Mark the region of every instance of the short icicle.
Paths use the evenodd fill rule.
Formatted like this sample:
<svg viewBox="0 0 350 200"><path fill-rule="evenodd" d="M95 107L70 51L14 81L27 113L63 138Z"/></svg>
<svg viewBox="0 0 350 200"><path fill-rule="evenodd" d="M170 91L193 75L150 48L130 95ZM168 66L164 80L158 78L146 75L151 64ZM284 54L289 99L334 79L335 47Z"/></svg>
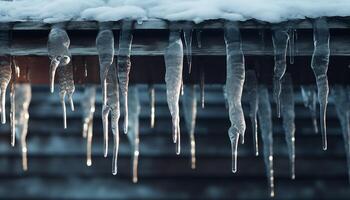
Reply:
<svg viewBox="0 0 350 200"><path fill-rule="evenodd" d="M292 27L290 27L289 30L289 39L290 37L289 42L289 62L290 64L294 64L295 51L295 47L296 33L296 29Z"/></svg>
<svg viewBox="0 0 350 200"><path fill-rule="evenodd" d="M257 126L257 122L258 102L258 83L256 75L254 70L247 70L246 75L244 89L245 90L247 91L242 94L246 94L246 97L249 103L250 110L249 115L251 122L252 126L253 138L255 149L255 155L258 156L259 154L258 141Z"/></svg>
<svg viewBox="0 0 350 200"><path fill-rule="evenodd" d="M182 98L182 104L183 108L186 127L189 134L190 141L191 155L191 168L194 169L196 168L195 143L195 134L194 136L195 129L197 110L197 105L196 86L194 85L185 85L184 92L185 93Z"/></svg>
<svg viewBox="0 0 350 200"><path fill-rule="evenodd" d="M6 91L9 83L10 83L12 72L11 66L9 62L5 60L0 60L0 83L1 101L1 123L4 124L6 123L6 111L5 107L6 97Z"/></svg>
<svg viewBox="0 0 350 200"><path fill-rule="evenodd" d="M229 116L231 124L228 133L231 142L232 154L232 172L236 173L237 169L237 148L240 135L243 139L246 127L241 101L242 94L245 77L245 64L244 57L242 49L242 43L241 39L240 32L237 22L226 22L224 26L224 36L226 47L226 61L227 65L226 80L226 88L227 100L229 108Z"/></svg>
<svg viewBox="0 0 350 200"><path fill-rule="evenodd" d="M99 26L99 32L96 38L96 46L98 54L99 60L100 69L99 69L101 85L102 89L103 107L103 108L106 107L107 99L107 83L106 81L109 70L114 60L114 37L113 33L111 29L111 23L104 22L106 23L100 23ZM102 115L102 119L104 127L104 157L107 157L108 151L108 120L106 117L106 113Z"/></svg>
<svg viewBox="0 0 350 200"><path fill-rule="evenodd" d="M316 106L317 96L316 88L313 86L308 86L302 85L301 88L302 99L305 107L309 109L310 112L315 133L318 133L317 114L317 110Z"/></svg>
<svg viewBox="0 0 350 200"><path fill-rule="evenodd" d="M53 25L50 31L47 44L49 57L51 61L50 66L50 90L52 94L54 91L55 74L58 67L66 66L71 60L71 55L69 51L70 41L69 37L67 33L64 29L62 23L58 23Z"/></svg>
<svg viewBox="0 0 350 200"><path fill-rule="evenodd" d="M189 73L191 73L192 65L192 35L193 33L192 24L188 24L183 30L183 33L185 45L186 56L187 60Z"/></svg>
<svg viewBox="0 0 350 200"><path fill-rule="evenodd" d="M87 140L87 146L86 144L87 150L87 158L86 162L87 166L91 166L92 165L91 152L93 132L93 117L95 110L96 89L96 87L91 85L87 85L89 86L85 86L85 89L83 95L81 99L82 114L83 122L83 137L88 139Z"/></svg>
<svg viewBox="0 0 350 200"><path fill-rule="evenodd" d="M63 118L64 126L65 130L67 128L66 115L66 110L65 99L66 95L67 95L71 103L71 110L74 111L74 107L73 103L72 96L75 90L75 88L73 76L73 67L71 63L63 67L58 68L58 73L59 83L60 93L59 91L60 96L60 100L62 105L63 111Z"/></svg>
<svg viewBox="0 0 350 200"><path fill-rule="evenodd" d="M152 83L149 87L149 91L150 105L150 124L151 128L154 128L155 120L155 89L153 84Z"/></svg>
<svg viewBox="0 0 350 200"><path fill-rule="evenodd" d="M287 144L289 158L290 162L291 172L291 178L295 180L295 121L294 123L295 118L294 101L294 96L292 79L290 75L291 74L286 73L282 81L281 103L281 112L283 123L283 127L285 135L285 139Z"/></svg>
<svg viewBox="0 0 350 200"><path fill-rule="evenodd" d="M272 38L274 50L274 59L275 63L274 65L273 86L273 91L274 98L276 102L277 108L277 113L278 119L280 116L280 101L281 85L281 81L285 73L287 65L286 61L287 47L289 39L288 31L285 27L281 26L277 26L273 28Z"/></svg>
<svg viewBox="0 0 350 200"><path fill-rule="evenodd" d="M268 91L266 87L264 86L260 86L259 89L259 104L258 115L260 131L262 136L264 161L266 169L266 172L268 179L270 191L270 196L274 198L274 181L273 158L273 140L272 119L271 108Z"/></svg>
<svg viewBox="0 0 350 200"><path fill-rule="evenodd" d="M26 141L27 134L28 130L28 126L29 114L28 110L31 99L31 88L30 84L16 84L15 87L16 92L15 101L15 113L16 111L15 117L16 125L15 130L18 136L20 136L21 149L22 155L22 167L24 171L28 171L27 157L27 153L28 151Z"/></svg>
<svg viewBox="0 0 350 200"><path fill-rule="evenodd" d="M328 25L326 18L318 18L313 21L313 27L314 33L313 31L314 43L314 51L312 57L311 63L311 67L314 73L316 80L318 91L318 101L320 105L320 123L322 136L323 150L327 150L327 144L326 121L326 113L328 101L328 96L329 90L327 74L329 62L330 52L329 42L330 40L330 35Z"/></svg>
<svg viewBox="0 0 350 200"><path fill-rule="evenodd" d="M128 93L129 75L131 67L131 62L130 58L131 50L131 46L133 38L132 30L134 22L129 20L123 20L122 22L122 26L119 39L119 44L118 63L117 61L118 69L118 77L121 94L124 100L124 133L127 133L128 125Z"/></svg>
<svg viewBox="0 0 350 200"><path fill-rule="evenodd" d="M205 106L205 74L203 70L200 73L200 92L201 106L202 110Z"/></svg>
<svg viewBox="0 0 350 200"><path fill-rule="evenodd" d="M172 116L172 128L173 142L176 143L176 154L179 155L180 153L180 128L179 105L179 99L181 88L182 83L183 61L183 46L180 34L180 30L175 29L171 29L170 31L168 48L167 46L164 56L166 69L165 78L166 85L167 101L171 116Z"/></svg>
<svg viewBox="0 0 350 200"><path fill-rule="evenodd" d="M137 86L130 86L129 89L129 100L128 109L130 114L129 115L129 127L128 129L129 131L127 135L132 148L132 177L133 183L137 183L138 181L138 167L139 145L139 120L140 108L141 110L139 95Z"/></svg>
<svg viewBox="0 0 350 200"><path fill-rule="evenodd" d="M337 85L333 87L332 86L331 95L332 95L338 118L340 122L342 128L342 132L344 143L348 168L347 173L348 171L348 179L350 183L350 131L350 127L349 125L350 121L349 117L350 113L350 104L349 102L350 100L346 90L343 86Z"/></svg>

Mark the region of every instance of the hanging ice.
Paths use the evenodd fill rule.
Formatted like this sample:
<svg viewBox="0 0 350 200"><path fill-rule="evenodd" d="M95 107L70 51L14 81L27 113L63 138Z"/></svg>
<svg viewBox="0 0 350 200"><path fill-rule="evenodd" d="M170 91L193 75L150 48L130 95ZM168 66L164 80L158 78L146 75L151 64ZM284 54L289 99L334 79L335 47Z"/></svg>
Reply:
<svg viewBox="0 0 350 200"><path fill-rule="evenodd" d="M15 130L18 136L20 136L21 149L22 153L22 166L24 171L28 170L27 159L27 147L26 140L28 128L29 113L28 110L31 99L31 88L30 84L16 84L15 87L16 92L15 101Z"/></svg>
<svg viewBox="0 0 350 200"><path fill-rule="evenodd" d="M286 66L286 61L287 47L289 39L288 30L283 27L279 26L275 26L273 30L272 38L274 49L274 58L275 62L274 69L273 82L274 98L276 102L277 106L277 116L280 117L280 101L281 85L281 81L286 70L287 64Z"/></svg>
<svg viewBox="0 0 350 200"><path fill-rule="evenodd" d="M184 94L182 98L182 102L186 127L190 137L191 155L191 168L194 169L196 168L195 144L195 134L194 136L196 119L197 109L197 102L196 89L195 85L191 85L189 86L185 86L184 89Z"/></svg>
<svg viewBox="0 0 350 200"><path fill-rule="evenodd" d="M14 147L15 145L16 134L15 125L16 127L15 118L15 85L17 81L17 77L18 79L20 75L20 70L15 61L14 57L12 57L11 60L11 64L15 72L14 76L12 76L11 86L10 91L11 111L10 113L11 131L11 146Z"/></svg>
<svg viewBox="0 0 350 200"><path fill-rule="evenodd" d="M229 116L231 123L228 133L231 142L232 154L232 171L235 172L237 171L237 150L239 138L241 136L243 141L243 139L246 127L243 111L241 103L242 92L245 78L245 66L244 57L242 49L242 45L239 28L237 22L226 22L224 30L224 36L226 47L226 64L227 62L226 88L227 100L229 108Z"/></svg>
<svg viewBox="0 0 350 200"><path fill-rule="evenodd" d="M305 107L308 108L311 114L313 125L315 133L318 133L318 129L316 113L316 105L317 97L316 88L315 90L314 86L301 86L301 91L303 102Z"/></svg>
<svg viewBox="0 0 350 200"><path fill-rule="evenodd" d="M113 159L112 164L112 174L115 175L117 174L117 162L119 146L119 127L118 125L120 116L119 93L118 82L115 62L113 62L108 72L106 80L106 103L107 104L103 105L102 112L103 128L104 136L104 145L105 149L104 156L107 157L108 149L108 116L111 111L111 126L114 137Z"/></svg>
<svg viewBox="0 0 350 200"><path fill-rule="evenodd" d="M99 58L100 70L100 78L102 90L103 103L105 106L106 102L107 91L106 84L106 79L109 69L113 62L114 58L114 36L112 30L109 29L110 24L106 23L100 23L100 30L97 36L96 41L96 46Z"/></svg>
<svg viewBox="0 0 350 200"><path fill-rule="evenodd" d="M201 48L202 46L202 40L201 42L202 38L202 30L198 29L196 31L197 44L198 48Z"/></svg>
<svg viewBox="0 0 350 200"><path fill-rule="evenodd" d="M192 63L192 38L193 30L191 25L187 25L190 27L185 27L183 30L184 39L185 43L186 53L187 61L188 65L189 73L191 73Z"/></svg>
<svg viewBox="0 0 350 200"><path fill-rule="evenodd" d="M60 89L60 100L62 105L63 111L63 116L64 128L67 128L66 115L65 97L67 94L70 104L71 110L74 111L74 106L73 99L72 97L75 90L73 75L73 68L72 64L71 64L66 65L66 66L58 68L59 87Z"/></svg>
<svg viewBox="0 0 350 200"><path fill-rule="evenodd" d="M1 120L2 124L5 124L6 122L6 113L5 108L6 90L8 85L11 79L12 71L10 63L4 60L0 60L0 79L1 105Z"/></svg>
<svg viewBox="0 0 350 200"><path fill-rule="evenodd" d="M119 85L121 92L121 94L124 100L124 133L127 133L128 125L128 92L129 76L131 65L130 56L131 50L131 46L133 38L132 31L133 21L125 20L123 21L122 22L122 28L120 33L119 42L118 71L118 75Z"/></svg>
<svg viewBox="0 0 350 200"><path fill-rule="evenodd" d="M289 54L290 64L294 64L295 48L296 33L296 29L292 27L290 27L288 33L289 31Z"/></svg>
<svg viewBox="0 0 350 200"><path fill-rule="evenodd" d="M155 89L153 84L149 86L149 90L150 104L150 122L151 128L154 128L155 120Z"/></svg>
<svg viewBox="0 0 350 200"><path fill-rule="evenodd" d="M165 77L167 97L167 101L168 105L172 118L172 130L173 140L176 145L176 154L180 155L180 128L179 105L179 99L182 82L183 60L183 45L181 40L180 31L172 29L169 36L169 44L165 51L164 57L165 61L166 70Z"/></svg>
<svg viewBox="0 0 350 200"><path fill-rule="evenodd" d="M314 47L314 51L312 56L311 67L313 69L316 80L318 91L318 99L320 106L320 121L322 137L323 145L323 149L325 150L327 149L326 126L326 112L328 100L328 96L329 90L327 74L330 52L329 43L330 37L329 30L326 18L318 18L313 21Z"/></svg>
<svg viewBox="0 0 350 200"><path fill-rule="evenodd" d="M205 75L203 71L201 71L200 74L200 91L201 107L204 108L205 106Z"/></svg>
<svg viewBox="0 0 350 200"><path fill-rule="evenodd" d="M273 158L273 145L272 120L271 107L267 88L264 86L260 86L259 89L259 105L258 114L260 131L262 136L264 161L265 162L266 170L267 175L270 189L270 196L273 197L274 195L274 181Z"/></svg>
<svg viewBox="0 0 350 200"><path fill-rule="evenodd" d="M56 69L60 66L64 66L70 63L71 57L71 55L68 49L70 45L70 40L67 33L63 28L63 24L56 24L52 26L52 27L48 37L48 42L47 44L49 57L51 61L50 68L50 90L52 94L54 91L54 86Z"/></svg>
<svg viewBox="0 0 350 200"><path fill-rule="evenodd" d="M82 114L83 120L83 137L88 139L87 140L87 147L86 145L87 151L87 158L86 162L87 166L91 166L92 162L91 155L92 142L93 132L93 117L95 110L96 89L95 86L92 86L88 85L90 86L85 86L85 89L83 95L81 99Z"/></svg>
<svg viewBox="0 0 350 200"><path fill-rule="evenodd" d="M246 96L249 102L250 111L249 114L252 126L253 138L254 138L255 154L257 157L259 154L258 143L257 126L257 122L258 102L258 83L255 72L254 70L248 70L246 73L245 83L244 88L246 91Z"/></svg>
<svg viewBox="0 0 350 200"><path fill-rule="evenodd" d="M138 90L137 86L130 86L129 89L129 100L128 109L130 114L129 115L129 131L127 135L132 148L132 167L133 181L135 184L138 180L138 166L139 146L139 116L141 107L140 104L140 100L138 94Z"/></svg>
<svg viewBox="0 0 350 200"><path fill-rule="evenodd" d="M291 172L291 178L295 180L295 125L294 118L295 120L294 101L294 97L292 80L290 74L286 73L282 81L281 103L281 111L282 115L283 125L285 136L286 141L288 149L288 153L290 162Z"/></svg>
<svg viewBox="0 0 350 200"><path fill-rule="evenodd" d="M350 182L350 129L350 109L349 98L346 89L343 87L338 85L333 87L331 91L332 91L331 95L332 95L337 113L338 118L340 122L342 128L342 132L344 143L347 161L348 169L348 177Z"/></svg>

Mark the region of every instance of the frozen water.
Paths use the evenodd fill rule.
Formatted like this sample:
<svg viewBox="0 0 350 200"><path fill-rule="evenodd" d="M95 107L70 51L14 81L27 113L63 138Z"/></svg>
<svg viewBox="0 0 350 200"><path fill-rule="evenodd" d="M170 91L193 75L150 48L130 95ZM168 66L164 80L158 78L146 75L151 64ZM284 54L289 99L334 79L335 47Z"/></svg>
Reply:
<svg viewBox="0 0 350 200"><path fill-rule="evenodd" d="M192 38L193 30L191 26L189 25L187 25L191 27L185 27L183 30L184 39L185 43L186 54L187 60L188 65L189 73L191 73L192 65Z"/></svg>
<svg viewBox="0 0 350 200"><path fill-rule="evenodd" d="M201 107L204 108L205 106L205 75L204 71L201 71L200 74L200 91Z"/></svg>
<svg viewBox="0 0 350 200"><path fill-rule="evenodd" d="M314 51L312 56L311 67L314 72L316 79L317 86L318 90L318 101L320 105L320 121L322 137L323 145L323 149L325 150L327 149L326 116L326 112L328 100L328 96L329 90L327 74L330 53L330 49L329 45L330 35L327 20L324 18L318 18L313 21L314 35Z"/></svg>
<svg viewBox="0 0 350 200"><path fill-rule="evenodd" d="M263 143L263 151L264 159L270 190L270 196L273 197L274 195L274 181L273 158L273 138L272 121L271 106L270 104L268 91L266 87L264 86L260 86L259 89L259 107L258 111L259 125Z"/></svg>
<svg viewBox="0 0 350 200"><path fill-rule="evenodd" d="M280 117L280 103L281 83L282 79L287 67L286 62L287 47L289 39L288 31L286 27L280 26L275 26L273 29L272 39L274 48L274 59L275 63L274 67L273 84L273 93L277 106L277 116Z"/></svg>
<svg viewBox="0 0 350 200"><path fill-rule="evenodd" d="M172 128L173 140L176 145L176 154L180 155L180 128L179 105L179 99L181 88L182 83L183 61L183 46L180 34L180 30L175 30L171 29L169 37L169 44L165 51L164 57L165 61L166 70L165 77L167 97L167 101L171 116L172 116Z"/></svg>
<svg viewBox="0 0 350 200"><path fill-rule="evenodd" d="M184 94L182 98L182 104L183 108L186 127L190 137L191 155L191 168L194 169L196 168L195 144L195 134L194 136L197 111L197 102L196 89L195 85L185 85L184 90Z"/></svg>
<svg viewBox="0 0 350 200"><path fill-rule="evenodd" d="M6 112L5 108L6 92L7 87L11 79L12 71L10 63L4 60L1 60L0 63L0 83L1 101L1 123L4 124L6 123Z"/></svg>
<svg viewBox="0 0 350 200"><path fill-rule="evenodd" d="M291 170L291 178L294 179L295 177L295 124L294 119L295 121L294 100L294 96L292 79L290 75L291 74L286 73L282 81L281 103L281 112L283 123L283 127L285 135L286 142L287 144Z"/></svg>
<svg viewBox="0 0 350 200"><path fill-rule="evenodd" d="M150 124L151 128L154 128L155 120L155 89L153 84L149 86L149 90L150 104Z"/></svg>
<svg viewBox="0 0 350 200"><path fill-rule="evenodd" d="M127 135L132 148L132 171L133 181L135 184L138 180L138 167L139 145L139 119L140 109L141 109L137 86L130 86L129 89L129 100L128 109L130 114L129 115L129 125L128 123L129 128L128 129L129 131Z"/></svg>
<svg viewBox="0 0 350 200"><path fill-rule="evenodd" d="M132 30L133 26L133 21L125 20L123 21L122 22L122 28L120 33L119 42L119 53L117 65L118 65L118 77L121 94L124 100L124 133L127 133L128 125L128 92L129 76L131 65L130 57L131 51L131 46L133 38Z"/></svg>
<svg viewBox="0 0 350 200"><path fill-rule="evenodd" d="M243 140L246 127L241 101L242 94L245 77L245 65L241 39L239 28L237 22L226 22L224 30L224 36L226 47L226 60L227 65L226 80L226 89L227 99L229 110L229 116L231 124L228 133L231 142L232 154L232 171L235 172L237 171L237 150L239 138L241 136Z"/></svg>
<svg viewBox="0 0 350 200"><path fill-rule="evenodd" d="M316 88L313 86L307 86L303 85L305 86L301 86L301 91L303 102L305 107L308 108L311 114L312 120L313 125L315 133L318 133L318 129L316 113L317 112L316 107L317 95Z"/></svg>

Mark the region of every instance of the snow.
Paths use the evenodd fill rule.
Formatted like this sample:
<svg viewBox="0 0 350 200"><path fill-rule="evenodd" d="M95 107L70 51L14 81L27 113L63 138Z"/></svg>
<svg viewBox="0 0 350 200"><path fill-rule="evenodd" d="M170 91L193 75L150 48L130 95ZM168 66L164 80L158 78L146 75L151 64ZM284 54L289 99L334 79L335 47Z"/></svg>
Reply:
<svg viewBox="0 0 350 200"><path fill-rule="evenodd" d="M75 20L115 21L126 18L141 20L145 20L157 18L173 21L180 20L189 20L198 23L206 20L215 19L224 19L238 21L244 21L250 19L255 19L270 22L279 22L291 19L315 18L322 16L350 16L350 1L342 0L295 0L291 1L285 0L205 0L136 0L67 0L17 0L15 1L0 1L0 21L4 22L9 21L24 21L41 20L47 23L52 23L62 21Z"/></svg>

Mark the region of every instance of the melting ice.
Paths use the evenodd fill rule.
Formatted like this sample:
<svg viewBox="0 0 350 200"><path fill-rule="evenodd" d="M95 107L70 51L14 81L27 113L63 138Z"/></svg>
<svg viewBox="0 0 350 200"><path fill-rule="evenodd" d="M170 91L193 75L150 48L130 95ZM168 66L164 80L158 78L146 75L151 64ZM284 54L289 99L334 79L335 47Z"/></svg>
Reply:
<svg viewBox="0 0 350 200"><path fill-rule="evenodd" d="M6 123L6 112L5 108L6 92L7 87L11 79L12 71L10 63L4 60L1 60L0 63L0 83L1 101L1 123L4 124Z"/></svg>

